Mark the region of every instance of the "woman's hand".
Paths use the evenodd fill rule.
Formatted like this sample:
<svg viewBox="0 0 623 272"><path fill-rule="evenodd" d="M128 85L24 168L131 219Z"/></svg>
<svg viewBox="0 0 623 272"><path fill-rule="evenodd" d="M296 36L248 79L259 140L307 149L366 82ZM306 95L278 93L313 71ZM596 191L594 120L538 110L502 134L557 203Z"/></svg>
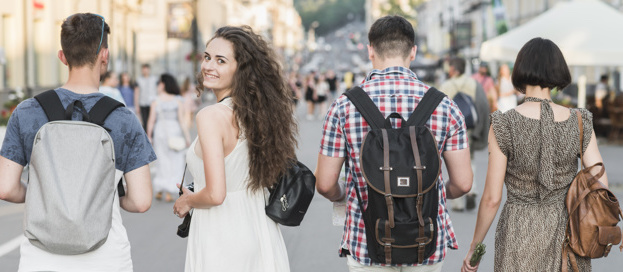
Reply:
<svg viewBox="0 0 623 272"><path fill-rule="evenodd" d="M475 272L478 270L479 264L478 264L475 266L471 266L470 263L470 259L473 253L473 249L470 249L463 261L463 266L462 264L461 272Z"/></svg>
<svg viewBox="0 0 623 272"><path fill-rule="evenodd" d="M174 212L175 215L181 218L185 217L192 208L190 204L190 197L195 194L194 193L185 187L182 187L183 194L177 199L175 203L173 208ZM177 184L177 187L180 188L181 184Z"/></svg>

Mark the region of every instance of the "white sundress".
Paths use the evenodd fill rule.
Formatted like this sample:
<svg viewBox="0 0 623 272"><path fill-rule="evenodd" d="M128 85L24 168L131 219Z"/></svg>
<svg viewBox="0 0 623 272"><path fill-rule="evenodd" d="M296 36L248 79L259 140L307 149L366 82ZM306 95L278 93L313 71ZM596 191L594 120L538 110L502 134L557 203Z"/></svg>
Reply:
<svg viewBox="0 0 623 272"><path fill-rule="evenodd" d="M233 151L224 158L227 196L221 205L205 209L194 209L188 239L185 271L204 272L214 271L259 272L273 272L290 271L286 247L278 225L265 214L264 190L253 193L246 188L249 181L249 163L247 141L242 137L238 141ZM186 158L189 170L193 177L196 193L205 187L205 173L202 159L197 156L194 151L197 140L196 138L188 150ZM231 108L231 101L227 99L221 103Z"/></svg>

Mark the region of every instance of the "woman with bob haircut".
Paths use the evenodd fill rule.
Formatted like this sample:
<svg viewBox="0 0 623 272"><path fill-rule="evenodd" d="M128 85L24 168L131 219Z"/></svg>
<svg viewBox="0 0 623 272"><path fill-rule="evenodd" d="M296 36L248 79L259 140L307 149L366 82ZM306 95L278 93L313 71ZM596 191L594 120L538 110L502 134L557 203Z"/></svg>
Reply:
<svg viewBox="0 0 623 272"><path fill-rule="evenodd" d="M286 248L278 225L265 215L265 198L268 194L265 189L275 184L291 163L296 162L295 151L297 144L297 125L294 119L291 94L274 52L265 40L248 26L238 27L225 26L219 29L207 43L197 85L212 90L219 102L200 110L196 117L198 137L191 145L186 156L188 168L194 179L194 193L184 187L182 196L174 204L174 213L181 218L194 208L188 239L185 271L290 271Z"/></svg>
<svg viewBox="0 0 623 272"><path fill-rule="evenodd" d="M536 37L523 46L517 56L511 82L517 90L526 95L524 103L504 113L497 111L491 115L492 124L489 133L489 150L488 169L485 186L479 208L473 239L461 271L476 271L478 266L473 267L468 263L477 244L483 241L500 206L504 183L507 188L507 199L499 219L496 231L494 265L495 271L561 271L562 261L562 249L568 216L564 201L571 182L577 172L577 163L579 155L579 130L576 110L580 111L583 124L584 141L582 147L584 151L582 165L589 166L602 161L593 130L591 113L585 109L570 109L552 102L550 92L554 89L561 90L570 84L571 78L567 64L559 48L552 41ZM580 271L591 271L590 259L576 256ZM608 185L607 174L600 181Z"/></svg>

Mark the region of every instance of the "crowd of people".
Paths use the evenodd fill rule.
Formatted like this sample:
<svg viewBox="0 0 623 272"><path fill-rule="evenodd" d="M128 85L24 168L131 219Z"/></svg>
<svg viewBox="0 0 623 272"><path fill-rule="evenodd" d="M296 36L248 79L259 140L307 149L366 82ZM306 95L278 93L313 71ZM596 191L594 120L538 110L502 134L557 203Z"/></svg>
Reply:
<svg viewBox="0 0 623 272"><path fill-rule="evenodd" d="M54 90L66 108L75 110L66 116L70 119L88 121L91 111L102 97L109 96L126 105L113 109L101 126L108 131L114 143L115 169L124 177L123 194L115 192L112 217L92 224L111 222L109 238L80 254L62 255L32 241L43 240L27 230L21 245L19 271L133 271L130 245L119 215L119 208L138 213L148 211L153 197L173 202L176 191L184 192L173 204L173 214L181 218L192 213L184 271L290 271L288 255L279 226L264 214L266 193L296 159L298 124L294 111L297 100L306 99L306 119L323 118L322 135L315 173L317 191L330 201L346 203L346 216L339 251L351 271L441 271L447 250L459 248L447 203L451 199L467 198L451 204L455 210L474 209L476 196L472 162L473 150L489 147L489 162L474 235L461 271L476 271L479 266L469 261L476 245L483 241L500 206L505 183L509 194L495 231L495 271L560 271L566 219L564 197L576 171L579 151L576 144L580 131L584 136L582 164L588 166L602 161L593 130L591 113L581 108L579 117L571 109L552 103L550 91L570 85L571 77L560 49L550 40L534 37L519 52L512 74L506 65L500 68L498 84L491 79L485 66L472 77L465 75L465 59L450 59L449 79L439 86L438 104L422 122L422 129L433 136L434 153L422 158L422 162L443 158L449 179L444 178L441 170L434 173L434 204L423 208L434 210L434 218L425 218L432 228L411 233L417 242L406 262L394 263L391 257L400 245L392 233L410 232L394 223L394 219L370 225L368 213L372 189L363 170L362 145L370 129L367 119L342 91L353 86L360 87L385 118L384 137L379 146L388 145L387 130L404 127L431 89L408 66L416 57L415 32L410 22L399 16L386 16L375 21L370 28L368 52L373 69L358 81L353 73L346 76L342 87L334 71L284 75L275 53L263 37L248 27L221 26L206 43L198 83L201 88L213 92L218 102L197 111L192 81L188 79L180 86L174 76L166 73L154 77L146 63L135 81L127 72L119 76L107 70L110 53L108 42L109 27L102 16L79 12L62 22L60 61L69 67L69 78L64 85ZM11 118L0 154L0 199L28 205L42 196L28 194L29 188L19 181L22 170L30 161L37 132L48 120L37 99L28 99L19 105ZM392 190L417 184L426 168L421 166L416 133L411 130L411 147L417 178L398 177L396 185L390 178L389 158L379 170L384 173L388 215L415 208L392 203ZM460 93L469 97L473 124L469 124L459 102L452 99ZM186 164L194 182L194 189L176 187ZM590 271L590 259L577 256L577 263L582 271ZM191 140L189 130L194 121L198 136ZM516 107L518 93L524 96L525 102ZM417 226L424 224L419 205ZM66 242L79 242L83 237L70 237ZM372 237L380 232L386 236L375 241ZM581 118L584 130L578 130L577 118ZM382 252L370 250L377 242ZM408 196L421 198L422 190L420 182L419 194ZM607 186L608 180L605 174L600 181ZM152 180L150 166L157 167ZM345 180L338 179L344 167Z"/></svg>

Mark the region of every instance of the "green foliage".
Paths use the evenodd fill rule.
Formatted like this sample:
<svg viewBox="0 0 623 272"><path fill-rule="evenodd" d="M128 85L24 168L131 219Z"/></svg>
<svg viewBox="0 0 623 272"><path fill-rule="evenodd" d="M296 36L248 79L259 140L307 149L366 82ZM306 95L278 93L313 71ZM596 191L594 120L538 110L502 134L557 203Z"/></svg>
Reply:
<svg viewBox="0 0 623 272"><path fill-rule="evenodd" d="M294 4L301 17L305 29L309 29L313 22L318 22L318 27L315 29L316 33L320 35L325 34L347 23L352 19L357 17L362 18L365 13L365 7L364 9L365 0L294 0ZM352 14L350 19L348 14Z"/></svg>
<svg viewBox="0 0 623 272"><path fill-rule="evenodd" d="M0 126L5 126L7 125L11 115L13 111L14 111L18 104L24 100L25 99L21 96L12 91L9 95L9 97L8 101L1 105L0 106Z"/></svg>
<svg viewBox="0 0 623 272"><path fill-rule="evenodd" d="M486 246L482 243L478 243L475 248L473 253L470 259L470 265L472 266L476 266L480 261L483 256L486 252L485 250Z"/></svg>
<svg viewBox="0 0 623 272"><path fill-rule="evenodd" d="M389 0L388 2L381 5L381 16L392 15L398 15L403 17L409 21L414 27L417 27L417 14L416 7L425 1L423 0ZM401 6L401 2L405 4Z"/></svg>

